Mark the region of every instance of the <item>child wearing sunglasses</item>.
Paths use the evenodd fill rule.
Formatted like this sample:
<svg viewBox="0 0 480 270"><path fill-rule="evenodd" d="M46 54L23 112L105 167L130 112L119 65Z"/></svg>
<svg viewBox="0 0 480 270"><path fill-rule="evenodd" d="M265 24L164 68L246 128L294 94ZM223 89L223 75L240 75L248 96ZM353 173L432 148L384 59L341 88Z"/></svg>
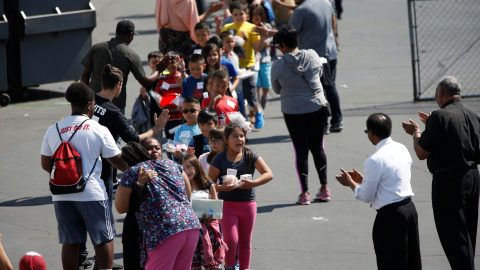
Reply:
<svg viewBox="0 0 480 270"><path fill-rule="evenodd" d="M193 97L189 97L185 99L182 108L182 113L185 123L176 130L174 137L174 141L181 142L188 145L193 137L202 133L198 125L197 120L200 109L200 102L197 98ZM177 150L173 155L175 161L178 161L182 156L182 152Z"/></svg>

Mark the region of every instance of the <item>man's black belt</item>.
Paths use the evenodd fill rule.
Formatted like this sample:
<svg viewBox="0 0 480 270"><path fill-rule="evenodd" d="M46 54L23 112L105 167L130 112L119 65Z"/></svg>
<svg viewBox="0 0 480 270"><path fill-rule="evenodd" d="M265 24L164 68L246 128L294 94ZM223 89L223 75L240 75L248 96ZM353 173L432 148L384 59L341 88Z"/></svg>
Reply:
<svg viewBox="0 0 480 270"><path fill-rule="evenodd" d="M407 204L411 202L412 202L411 197L408 197L400 201L390 204L386 205L381 208L376 211L378 212L383 211L391 209L394 209Z"/></svg>

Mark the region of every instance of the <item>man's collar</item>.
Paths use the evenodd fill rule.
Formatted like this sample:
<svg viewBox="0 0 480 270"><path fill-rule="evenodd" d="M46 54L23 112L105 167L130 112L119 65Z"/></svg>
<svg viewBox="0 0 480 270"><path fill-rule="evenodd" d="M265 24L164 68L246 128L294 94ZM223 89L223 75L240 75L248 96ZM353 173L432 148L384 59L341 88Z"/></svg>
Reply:
<svg viewBox="0 0 480 270"><path fill-rule="evenodd" d="M461 102L461 99L457 98L454 98L448 101L441 107L442 109L449 105L453 103Z"/></svg>
<svg viewBox="0 0 480 270"><path fill-rule="evenodd" d="M392 137L387 137L389 138L386 138L382 140L378 143L377 143L376 147L376 151L377 151L382 147L385 145L390 143L394 141L390 138Z"/></svg>

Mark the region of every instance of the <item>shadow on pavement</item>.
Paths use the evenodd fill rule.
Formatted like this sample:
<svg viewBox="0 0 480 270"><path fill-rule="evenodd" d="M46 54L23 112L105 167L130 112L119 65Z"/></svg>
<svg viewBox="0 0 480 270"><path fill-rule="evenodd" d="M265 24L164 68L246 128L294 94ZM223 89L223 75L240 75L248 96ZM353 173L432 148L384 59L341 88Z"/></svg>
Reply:
<svg viewBox="0 0 480 270"><path fill-rule="evenodd" d="M286 135L277 135L279 136L275 136L260 138L249 139L247 145L261 144L270 143L281 143L290 141L290 136Z"/></svg>
<svg viewBox="0 0 480 270"><path fill-rule="evenodd" d="M40 197L27 197L6 201L0 203L0 207L15 207L32 206L36 206L43 205L52 204L52 198L51 194L46 196Z"/></svg>
<svg viewBox="0 0 480 270"><path fill-rule="evenodd" d="M283 204L269 205L257 207L257 213L269 213L276 209L290 207L294 207L298 205L294 203L289 203L287 204Z"/></svg>

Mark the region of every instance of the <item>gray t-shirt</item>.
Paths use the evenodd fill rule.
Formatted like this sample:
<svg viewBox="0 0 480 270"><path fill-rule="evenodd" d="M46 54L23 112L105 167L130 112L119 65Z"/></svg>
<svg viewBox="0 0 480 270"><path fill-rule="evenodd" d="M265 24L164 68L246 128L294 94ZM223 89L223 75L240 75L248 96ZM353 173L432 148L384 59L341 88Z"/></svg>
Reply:
<svg viewBox="0 0 480 270"><path fill-rule="evenodd" d="M298 33L298 49L314 49L320 57L324 57L329 60L333 60L337 59L337 49L332 27L332 17L334 14L334 9L328 0L306 0L296 8L289 23L291 25L295 28Z"/></svg>
<svg viewBox="0 0 480 270"><path fill-rule="evenodd" d="M94 91L96 93L100 92L102 89L101 83L103 70L105 65L109 64L120 69L124 73L122 90L119 97L113 100L113 104L120 109L124 109L126 105L126 86L129 73L132 72L137 81L146 76L140 58L123 40L117 38L113 38L109 41L95 44L82 61L82 65L92 71L89 85Z"/></svg>
<svg viewBox="0 0 480 270"><path fill-rule="evenodd" d="M271 75L272 87L275 93L280 94L281 100L281 112L287 114L301 114L314 112L320 110L326 102L320 78L322 74L322 63L320 58L315 51L311 50L302 50L295 52L286 54L280 59L272 63Z"/></svg>
<svg viewBox="0 0 480 270"><path fill-rule="evenodd" d="M229 162L226 156L226 151L221 152L215 156L210 165L220 170L219 179L221 184L223 184L223 180L222 176L227 175L227 169L237 169L237 178L240 179L240 175L247 174L252 174L252 180L255 169L254 163L258 160L259 156L256 152L250 150L250 167L248 167L248 162L244 149L243 151L243 156L241 160L237 162ZM231 191L227 192L218 191L218 198L227 201L239 202L250 201L255 201L256 198L255 193L255 188L250 189L235 189Z"/></svg>

